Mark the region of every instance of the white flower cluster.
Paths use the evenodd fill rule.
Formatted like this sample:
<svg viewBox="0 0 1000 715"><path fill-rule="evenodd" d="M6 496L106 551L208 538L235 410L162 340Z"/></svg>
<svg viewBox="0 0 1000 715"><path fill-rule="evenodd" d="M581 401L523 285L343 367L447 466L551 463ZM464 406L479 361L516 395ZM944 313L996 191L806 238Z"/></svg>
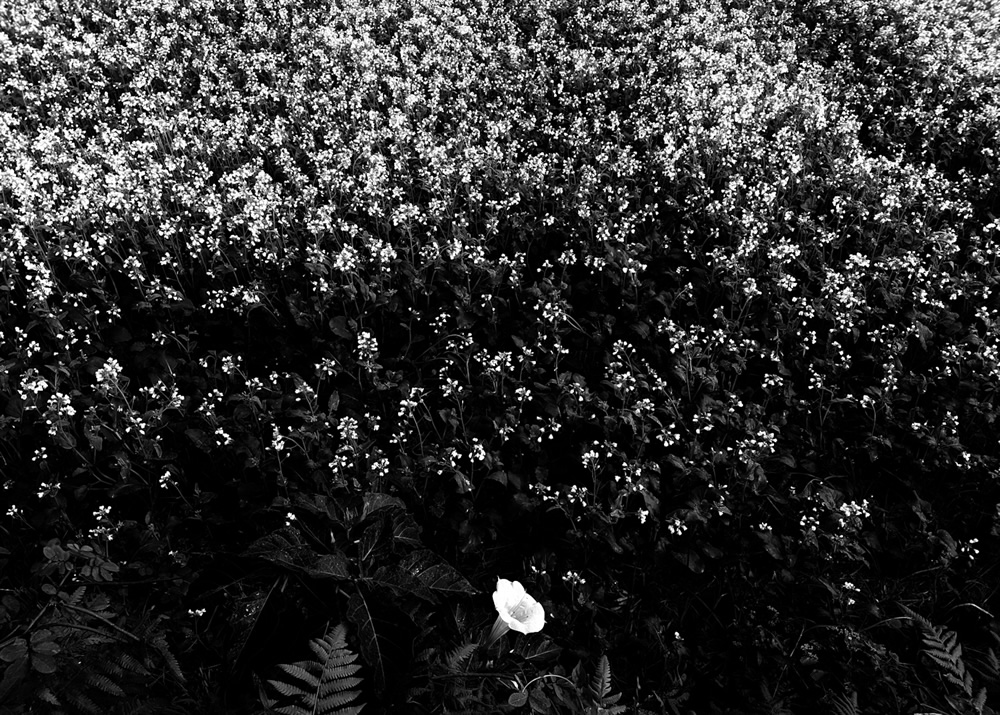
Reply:
<svg viewBox="0 0 1000 715"><path fill-rule="evenodd" d="M359 362L370 370L374 368L374 364L378 357L378 344L377 340L371 332L367 330L363 330L359 332L357 340L357 349Z"/></svg>
<svg viewBox="0 0 1000 715"><path fill-rule="evenodd" d="M19 395L21 399L25 403L25 409L29 409L34 408L34 405L28 405L29 398L32 400L50 387L49 382L44 378L35 375L30 370L25 373L20 382L19 389Z"/></svg>
<svg viewBox="0 0 1000 715"><path fill-rule="evenodd" d="M122 367L114 357L107 359L102 367L98 369L95 376L99 390L106 393L117 389L122 375Z"/></svg>

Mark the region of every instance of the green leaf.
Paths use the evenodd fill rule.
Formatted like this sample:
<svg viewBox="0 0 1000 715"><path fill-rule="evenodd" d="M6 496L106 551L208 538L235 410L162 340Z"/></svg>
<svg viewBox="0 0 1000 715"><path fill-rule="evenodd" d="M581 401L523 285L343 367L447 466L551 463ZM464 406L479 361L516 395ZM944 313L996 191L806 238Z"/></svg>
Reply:
<svg viewBox="0 0 1000 715"><path fill-rule="evenodd" d="M519 691L510 695L508 699L508 704L515 707L523 707L528 701L528 695L523 691Z"/></svg>
<svg viewBox="0 0 1000 715"><path fill-rule="evenodd" d="M51 674L57 671L57 665L56 661L52 656L43 654L33 653L31 660L32 668L39 673L44 674Z"/></svg>
<svg viewBox="0 0 1000 715"><path fill-rule="evenodd" d="M683 552L674 552L673 557L679 562L696 574L700 574L704 572L705 568L704 564L701 558L696 552L688 550Z"/></svg>
<svg viewBox="0 0 1000 715"><path fill-rule="evenodd" d="M349 319L345 316L338 316L331 319L328 324L332 332L336 335L346 340L353 340L354 338L351 328L353 325L354 321Z"/></svg>
<svg viewBox="0 0 1000 715"><path fill-rule="evenodd" d="M420 535L420 529L409 512L404 509L397 509L392 511L393 540L397 544L401 544L405 546L416 547L422 546Z"/></svg>
<svg viewBox="0 0 1000 715"><path fill-rule="evenodd" d="M357 629L361 653L374 676L376 689L379 693L384 692L387 680L386 636L378 631L376 619L373 615L369 602L359 588L349 597L347 609L347 617Z"/></svg>
<svg viewBox="0 0 1000 715"><path fill-rule="evenodd" d="M411 574L396 564L379 567L371 576L358 579L377 589L382 589L391 593L390 598L397 606L404 606L407 600L415 596L433 604L439 602L435 594Z"/></svg>
<svg viewBox="0 0 1000 715"><path fill-rule="evenodd" d="M5 669L3 678L0 682L0 703L2 703L13 689L18 686L28 673L28 658L25 656L17 659L8 665Z"/></svg>
<svg viewBox="0 0 1000 715"><path fill-rule="evenodd" d="M763 543L764 548L769 555L776 560L782 560L781 543L777 536L769 528L768 530L758 531L755 532L757 536Z"/></svg>
<svg viewBox="0 0 1000 715"><path fill-rule="evenodd" d="M9 663L22 658L28 653L27 641L23 638L18 637L12 643L4 647L0 652L0 659Z"/></svg>
<svg viewBox="0 0 1000 715"><path fill-rule="evenodd" d="M522 654L525 659L534 662L552 661L559 657L564 648L556 644L550 638L544 637L541 641L532 641L532 645L524 647ZM527 643L529 639L521 639L520 643Z"/></svg>
<svg viewBox="0 0 1000 715"><path fill-rule="evenodd" d="M351 577L348 561L341 552L338 551L331 554L326 554L319 556L313 565L306 570L311 576L319 578L348 579Z"/></svg>
<svg viewBox="0 0 1000 715"><path fill-rule="evenodd" d="M405 503L397 497L379 492L367 492L364 496L364 504L362 513L358 523L365 521L370 515L379 510L392 507L397 507L405 510Z"/></svg>
<svg viewBox="0 0 1000 715"><path fill-rule="evenodd" d="M434 552L427 549L423 549L412 552L402 559L399 565L401 569L417 578L423 585L432 590L446 594L458 594L473 595L478 593L477 589L470 583L455 569Z"/></svg>
<svg viewBox="0 0 1000 715"><path fill-rule="evenodd" d="M359 560L363 563L369 560L376 549L384 527L384 522L381 520L377 520L365 528L359 541L358 550Z"/></svg>

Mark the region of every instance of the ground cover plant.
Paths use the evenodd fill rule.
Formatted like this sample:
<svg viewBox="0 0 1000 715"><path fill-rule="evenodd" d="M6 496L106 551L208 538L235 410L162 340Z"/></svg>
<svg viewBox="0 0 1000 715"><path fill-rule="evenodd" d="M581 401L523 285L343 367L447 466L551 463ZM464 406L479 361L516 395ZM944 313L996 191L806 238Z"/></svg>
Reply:
<svg viewBox="0 0 1000 715"><path fill-rule="evenodd" d="M0 707L5 712L550 713L992 713L1000 700L998 379L1000 375L1000 59L1000 10L991 2L804 0L504 0L241 0L0 0L0 569Z"/></svg>

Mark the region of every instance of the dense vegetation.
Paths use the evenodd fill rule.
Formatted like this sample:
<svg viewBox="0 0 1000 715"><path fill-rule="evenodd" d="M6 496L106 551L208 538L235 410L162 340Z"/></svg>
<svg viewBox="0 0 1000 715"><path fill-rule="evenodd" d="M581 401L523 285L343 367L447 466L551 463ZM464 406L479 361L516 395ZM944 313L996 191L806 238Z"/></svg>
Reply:
<svg viewBox="0 0 1000 715"><path fill-rule="evenodd" d="M0 709L8 713L398 712L403 713L992 713L999 700L1000 395L1000 9L985 1L912 0L0 0L0 534ZM482 643L498 615L490 597L500 578L520 582L545 610L544 628Z"/></svg>

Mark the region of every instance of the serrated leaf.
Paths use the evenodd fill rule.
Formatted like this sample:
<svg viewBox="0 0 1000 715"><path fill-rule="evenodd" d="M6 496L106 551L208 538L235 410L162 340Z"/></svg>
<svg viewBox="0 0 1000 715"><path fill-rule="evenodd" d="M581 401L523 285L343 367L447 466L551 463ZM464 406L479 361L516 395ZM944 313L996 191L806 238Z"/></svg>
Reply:
<svg viewBox="0 0 1000 715"><path fill-rule="evenodd" d="M295 663L291 664L280 664L276 667L286 674L300 681L314 689L318 686L319 682L316 676L305 669L304 664Z"/></svg>
<svg viewBox="0 0 1000 715"><path fill-rule="evenodd" d="M445 662L449 671L453 672L457 672L462 665L468 660L478 647L477 643L465 643L452 650L447 656Z"/></svg>
<svg viewBox="0 0 1000 715"><path fill-rule="evenodd" d="M600 659L591 684L592 689L595 699L600 701L610 693L611 681L610 663L606 655L602 655Z"/></svg>

